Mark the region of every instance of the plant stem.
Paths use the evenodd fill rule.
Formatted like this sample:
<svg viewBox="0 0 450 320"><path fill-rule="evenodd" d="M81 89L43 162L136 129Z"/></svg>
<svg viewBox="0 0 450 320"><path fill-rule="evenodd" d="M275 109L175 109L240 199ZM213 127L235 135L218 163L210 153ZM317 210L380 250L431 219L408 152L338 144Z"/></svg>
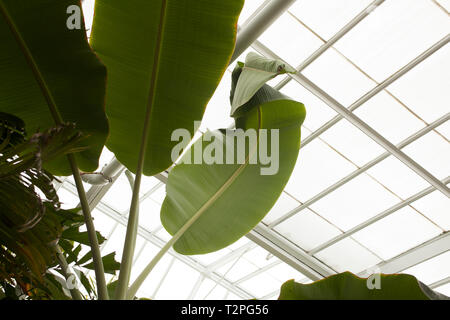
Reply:
<svg viewBox="0 0 450 320"><path fill-rule="evenodd" d="M186 222L162 248L145 268L130 287L127 293L127 299L133 299L140 287L146 279L150 273L156 265L164 255L173 245L185 232L204 212L200 209L195 215L191 217L191 219Z"/></svg>
<svg viewBox="0 0 450 320"><path fill-rule="evenodd" d="M69 153L68 158L76 184L88 233L95 266L98 295L100 299L108 299L105 277L97 239L95 229L93 224L89 206L87 202L86 195L82 183L75 157ZM0 13L4 18L19 46L37 82L46 101L52 116L56 124L59 125L63 123L63 119L61 115L54 99L37 64L34 59L25 41L22 37L11 16L5 6L3 0L0 0Z"/></svg>
<svg viewBox="0 0 450 320"><path fill-rule="evenodd" d="M103 264L98 242L96 231L92 219L91 212L79 171L73 154L69 154L67 157L69 161L72 171L79 197L82 210L84 216L93 258L95 272L97 285L98 296L100 300L109 300Z"/></svg>
<svg viewBox="0 0 450 320"><path fill-rule="evenodd" d="M134 245L136 241L138 220L139 195L140 187L148 141L148 137L150 128L150 121L152 109L155 101L157 78L159 70L159 63L161 51L167 4L167 0L163 0L162 2L154 57L147 104L143 130L139 154L138 163L136 171L132 198L130 208L125 241L116 293L116 299L126 299L131 270L132 262L134 254Z"/></svg>
<svg viewBox="0 0 450 320"><path fill-rule="evenodd" d="M130 171L126 170L125 173L126 176L133 191L134 187L135 179ZM133 234L137 234L138 227L139 225L138 221L135 222L133 226ZM131 249L134 254L134 252L135 250L137 236L134 237L134 241L132 244ZM139 215L139 206L137 206L137 215ZM134 255L133 253L133 257Z"/></svg>
<svg viewBox="0 0 450 320"><path fill-rule="evenodd" d="M71 276L74 276L70 271L68 264L58 244L55 247L55 252L56 250L58 260L62 270L62 272L67 282ZM70 289L70 291L71 295L74 300L84 300L83 297L77 288L72 288L74 289Z"/></svg>

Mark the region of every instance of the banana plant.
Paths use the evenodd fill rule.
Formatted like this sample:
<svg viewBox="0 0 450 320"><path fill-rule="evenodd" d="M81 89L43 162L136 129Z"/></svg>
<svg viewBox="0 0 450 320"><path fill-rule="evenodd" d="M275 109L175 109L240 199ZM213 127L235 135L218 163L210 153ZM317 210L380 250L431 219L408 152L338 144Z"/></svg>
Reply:
<svg viewBox="0 0 450 320"><path fill-rule="evenodd" d="M86 37L82 16L78 27L68 28L68 9L78 7L81 14L81 2L73 0L0 0L0 38L5 49L0 52L0 110L22 118L29 131L43 130L67 122L74 123L85 139L80 142L80 151L56 158L44 166L54 175L73 175L79 196L95 267L98 295L99 299L109 299L98 241L79 171L90 172L96 169L100 152L106 144L123 164L136 174L124 252L116 298L124 298L127 290L138 220L138 196L142 174L153 175L171 166L171 151L173 144L169 136L174 129L182 127L190 128L192 121L200 119L208 102L226 69L234 47L238 15L243 5L243 0L220 1L183 1L163 0L153 1L135 0L131 3L127 1L96 1L95 17L90 46Z"/></svg>
<svg viewBox="0 0 450 320"><path fill-rule="evenodd" d="M0 259L5 268L0 269L0 285L5 296L14 296L13 281L20 282L23 291L34 299L86 299L74 288L67 294L59 281L62 277L69 278L69 264L76 270L95 269L96 293L90 279L81 271L81 282L90 298L134 299L139 288L161 258L172 246L179 253L188 255L213 252L233 243L250 231L274 205L290 176L298 157L302 124L305 118L305 107L264 83L280 74L296 72L281 61L267 59L252 53L247 56L245 62L238 62L233 72L230 96L230 115L235 119L235 127L206 132L185 151L193 133L192 123L202 118L206 106L225 72L232 55L237 31L237 20L245 0L96 0L91 39L86 38L80 0L0 0L0 109L7 125L0 126L0 155L7 160L0 164L0 188L11 185L29 201L19 203L11 190L1 193L2 212L10 212L8 224L0 224ZM126 174L133 188L126 235L121 263L116 262L113 253L102 257L99 248L104 238L96 232L79 170L88 174L97 168L100 153L106 145L128 170ZM139 219L139 194L142 175L152 176L170 168L166 196L160 212L162 225L173 236L130 286L129 282ZM390 291L368 293L361 285L365 281L344 273L308 286L287 281L282 287L280 299L345 298L396 298L401 293L407 298L436 298L425 286L410 277L381 276ZM56 194L49 184L55 175L71 175L75 180L83 218L72 211L55 210ZM56 137L60 148L34 148L41 137ZM189 138L181 144L171 138L177 129L185 129ZM39 188L52 202L43 204L33 189ZM120 268L118 279L106 284L105 271L114 274ZM55 250L48 251L49 238L39 236L50 233ZM29 141L13 151L7 149L23 140ZM90 245L90 251L80 258L83 245ZM29 286L30 278L43 286ZM15 280L11 280L11 270L16 270ZM183 152L181 156L176 162L173 155ZM82 224L86 226L87 232L79 232ZM68 19L80 20L69 26ZM76 136L64 134L75 129ZM204 162L196 163L198 153ZM233 143L241 138L243 145ZM65 123L75 124L67 129ZM343 287L353 289L344 293ZM20 257L20 266L14 259Z"/></svg>
<svg viewBox="0 0 450 320"><path fill-rule="evenodd" d="M279 300L449 300L450 298L434 291L411 275L405 274L374 274L367 278L361 278L350 272L345 272L308 284L304 284L298 283L293 280L289 280L282 285L280 292Z"/></svg>
<svg viewBox="0 0 450 320"><path fill-rule="evenodd" d="M25 125L22 120L12 115L0 112L0 275L0 286L7 294L7 298L15 299L17 290L29 297L46 299L65 297L53 275L47 272L59 261L61 265L57 270L64 274L67 269L66 260L59 247L75 238L87 240L87 235L78 230L83 217L69 210L61 210L57 193L52 183L54 176L42 167L61 155L81 150L77 146L83 138L74 128L74 124L66 124L41 132L34 133L30 138L26 138ZM74 298L83 299L77 290L70 290ZM12 284L16 284L14 290L9 290ZM64 253L71 252L65 248Z"/></svg>
<svg viewBox="0 0 450 320"><path fill-rule="evenodd" d="M75 180L96 266L96 278L100 298L107 299L107 292L100 252L89 206L85 194L79 170L90 171L98 167L98 159L108 134L108 124L104 109L106 69L89 46L83 24L80 28L72 30L67 27L67 9L72 6L80 6L82 2L73 0L63 0L59 1L45 0L28 1L24 0L0 0L0 36L3 48L0 54L0 111L12 114L23 120L29 133L61 125L66 122L76 123L76 128L86 137L80 143L83 151L56 158L45 166L52 174L61 175L73 174Z"/></svg>

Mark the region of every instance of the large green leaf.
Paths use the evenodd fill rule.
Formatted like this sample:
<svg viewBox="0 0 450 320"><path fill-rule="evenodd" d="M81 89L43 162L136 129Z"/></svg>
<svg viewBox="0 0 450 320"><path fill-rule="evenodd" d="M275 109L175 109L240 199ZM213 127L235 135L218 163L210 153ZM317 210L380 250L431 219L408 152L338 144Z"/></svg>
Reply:
<svg viewBox="0 0 450 320"><path fill-rule="evenodd" d="M282 285L279 300L423 300L448 299L448 297L433 291L422 283L418 281L415 277L407 274L398 274L388 275L382 274L374 275L368 279L360 278L349 272L344 272L310 284L303 284L297 283L293 280L289 280Z"/></svg>
<svg viewBox="0 0 450 320"><path fill-rule="evenodd" d="M83 22L80 29L69 30L66 24L68 17L67 10L70 5L82 6L79 0L1 0L18 32L27 47L49 90L58 108L63 121L76 123L78 129L87 137L81 144L90 147L76 155L80 169L87 171L94 171L98 165L98 159L108 133L108 125L104 110L106 68L101 63L88 45ZM30 67L30 59L25 59L24 48L20 46L4 16L0 12L0 39L1 43L0 58L0 110L13 114L24 120L29 135L39 130L44 130L56 125L35 76ZM63 156L47 164L53 174L66 175L71 172Z"/></svg>
<svg viewBox="0 0 450 320"><path fill-rule="evenodd" d="M265 215L277 200L290 176L296 161L300 145L300 127L305 117L305 110L303 104L285 98L273 89L266 85L257 92L256 96L246 108L245 114L235 120L238 129L279 129L279 153L278 171L262 174L267 166L261 162L257 154L261 146L262 134L258 138L256 144L248 143L245 149L245 163L237 161L232 164L186 164L191 157L191 152L201 146L205 152L215 143L224 150L222 163L226 162L226 147L233 148L235 161L238 146L224 136L224 130L204 134L211 135L211 143L202 139L198 140L183 157L181 163L170 172L167 185L167 194L161 209L161 218L163 226L173 235L189 220L196 216L196 220L173 246L175 250L184 254L195 254L206 253L218 250L232 243L250 231ZM235 87L242 69L238 66L233 74L233 88ZM267 148L271 150L273 135L268 132ZM272 155L277 155L276 149L272 149ZM228 134L234 131L226 130Z"/></svg>
<svg viewBox="0 0 450 320"><path fill-rule="evenodd" d="M111 253L106 255L102 257L102 259L104 267L105 272L112 274L115 274L116 271L120 269L120 263L115 260L115 251ZM84 265L81 267L94 270L94 262L90 262L90 263Z"/></svg>
<svg viewBox="0 0 450 320"><path fill-rule="evenodd" d="M90 244L89 240L88 233L87 231L83 232L80 232L78 227L72 227L63 231L62 237L65 239L78 242L79 243L89 246ZM97 230L96 234L97 234L98 243L101 244L106 240Z"/></svg>
<svg viewBox="0 0 450 320"><path fill-rule="evenodd" d="M185 128L193 132L193 122L201 119L206 105L218 84L226 68L234 47L237 18L243 4L244 0L135 0L131 1L115 0L97 0L91 40L91 44L108 68L108 82L106 104L111 127L111 134L106 145L130 171L136 172L140 143L142 139L144 127L144 119L149 118L144 170L144 174L153 175L166 169L172 164L171 151L176 142L171 141L171 133L178 128Z"/></svg>

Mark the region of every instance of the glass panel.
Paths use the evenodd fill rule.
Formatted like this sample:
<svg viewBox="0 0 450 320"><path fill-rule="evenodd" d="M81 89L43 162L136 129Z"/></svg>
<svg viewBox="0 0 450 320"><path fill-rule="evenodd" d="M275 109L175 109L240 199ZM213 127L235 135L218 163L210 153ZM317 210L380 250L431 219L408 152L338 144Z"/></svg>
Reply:
<svg viewBox="0 0 450 320"><path fill-rule="evenodd" d="M437 134L432 131L404 148L403 151L408 155L415 160L431 173L439 179L443 179L449 176L450 170L450 144Z"/></svg>
<svg viewBox="0 0 450 320"><path fill-rule="evenodd" d="M277 260L275 257L266 250L260 247L257 247L245 253L243 257L245 259L256 266L258 268L262 268L272 263Z"/></svg>
<svg viewBox="0 0 450 320"><path fill-rule="evenodd" d="M425 126L424 122L420 120L386 92L383 91L373 97L359 108L354 111L355 114L392 143L397 144L411 135L418 131Z"/></svg>
<svg viewBox="0 0 450 320"><path fill-rule="evenodd" d="M303 74L309 78L313 82L343 105L347 107L375 86L375 83L362 73L341 55L334 50L328 50L303 71Z"/></svg>
<svg viewBox="0 0 450 320"><path fill-rule="evenodd" d="M448 140L450 139L450 121L447 121L447 122L437 128L437 131L442 135Z"/></svg>
<svg viewBox="0 0 450 320"><path fill-rule="evenodd" d="M160 211L161 205L150 198L147 199L140 203L139 216L139 225L147 230L152 231L161 226L160 217Z"/></svg>
<svg viewBox="0 0 450 320"><path fill-rule="evenodd" d="M447 35L450 25L449 17L431 1L425 0L387 0L339 41L335 46L349 58L375 79L380 82L395 72L417 56Z"/></svg>
<svg viewBox="0 0 450 320"><path fill-rule="evenodd" d="M447 284L434 289L434 290L447 296L450 296L450 283L447 283ZM450 5L449 8L450 10Z"/></svg>
<svg viewBox="0 0 450 320"><path fill-rule="evenodd" d="M448 198L439 191L435 191L429 195L422 198L412 203L412 207L416 208L418 210L423 214L436 223L446 231L450 230L450 217L449 213L450 203L450 199Z"/></svg>
<svg viewBox="0 0 450 320"><path fill-rule="evenodd" d="M269 274L276 279L282 282L283 283L289 280L294 279L296 282L305 283L309 281L309 279L301 273L295 269L283 262L279 262L281 263L273 267L266 271Z"/></svg>
<svg viewBox="0 0 450 320"><path fill-rule="evenodd" d="M344 177L356 169L356 167L329 147L324 143L318 140L314 140L300 150L299 156L295 167L285 190L298 199L303 202L309 199L317 193L322 191L327 187Z"/></svg>
<svg viewBox="0 0 450 320"><path fill-rule="evenodd" d="M236 257L235 259L217 269L217 273L225 277L233 282L238 280L249 274L258 270L258 267L251 263L245 259L240 258Z"/></svg>
<svg viewBox="0 0 450 320"><path fill-rule="evenodd" d="M303 26L292 16L288 13L286 13L281 16L259 37L259 41L268 47L284 60L294 67L298 65L318 48L322 45L323 42L315 36L307 29Z"/></svg>
<svg viewBox="0 0 450 320"><path fill-rule="evenodd" d="M215 282L209 279L204 279L197 293L194 298L194 299L201 300L219 300L224 298L227 292L227 290L220 285L219 285ZM238 298L236 299L240 299L242 298Z"/></svg>
<svg viewBox="0 0 450 320"><path fill-rule="evenodd" d="M296 1L289 10L291 12L299 19L311 28L323 38L327 40L331 37L372 2L371 0L342 0L338 1L334 0L317 0L313 1Z"/></svg>
<svg viewBox="0 0 450 320"><path fill-rule="evenodd" d="M405 207L356 233L352 237L369 249L385 260L391 259L395 256L416 246L442 233L442 230L433 224L409 207Z"/></svg>
<svg viewBox="0 0 450 320"><path fill-rule="evenodd" d="M347 121L348 120L343 119L320 136L324 141L331 145L332 148L336 150L355 164L360 167L361 166L383 153L386 150L380 146L373 140Z"/></svg>
<svg viewBox="0 0 450 320"><path fill-rule="evenodd" d="M333 238L341 233L337 228L316 214L307 209L305 209L273 228L285 237L293 242L303 249L308 251Z"/></svg>
<svg viewBox="0 0 450 320"><path fill-rule="evenodd" d="M339 272L349 271L355 273L361 272L379 263L381 260L372 253L350 238L347 238L319 252L315 256Z"/></svg>
<svg viewBox="0 0 450 320"><path fill-rule="evenodd" d="M395 157L390 156L367 171L367 172L390 190L403 199L405 199L428 187L428 183L408 167Z"/></svg>
<svg viewBox="0 0 450 320"><path fill-rule="evenodd" d="M428 260L410 268L403 271L403 273L411 274L417 277L419 280L428 285L443 279L450 276L450 251L447 252Z"/></svg>
<svg viewBox="0 0 450 320"><path fill-rule="evenodd" d="M245 289L252 293L257 297L262 297L274 291L279 289L282 283L274 278L268 274L262 273L246 281L241 283L240 286Z"/></svg>
<svg viewBox="0 0 450 320"><path fill-rule="evenodd" d="M448 44L428 58L388 87L388 89L414 112L420 117L429 123L439 118L448 112L448 101L450 101L450 90L448 90L450 83L450 73L443 70L450 70L450 45ZM447 27L447 34L450 27ZM434 24L430 22L430 27ZM447 21L450 21L447 17Z"/></svg>
<svg viewBox="0 0 450 320"><path fill-rule="evenodd" d="M176 259L155 297L157 299L167 299L176 300L187 299L191 291L197 280L199 273L193 269L181 262Z"/></svg>
<svg viewBox="0 0 450 320"><path fill-rule="evenodd" d="M269 224L278 218L289 212L291 210L299 206L301 202L299 202L284 192L283 192L280 197L277 201L276 203L265 217L263 220L264 223L268 225Z"/></svg>
<svg viewBox="0 0 450 320"><path fill-rule="evenodd" d="M103 198L102 201L110 206L120 212L128 212L131 200L132 194L132 189L128 180L125 174L121 174L114 183L113 185Z"/></svg>
<svg viewBox="0 0 450 320"><path fill-rule="evenodd" d="M343 230L347 230L361 223L397 203L399 199L386 190L383 186L376 182L365 174L362 174L320 200L312 205L311 208L328 220Z"/></svg>

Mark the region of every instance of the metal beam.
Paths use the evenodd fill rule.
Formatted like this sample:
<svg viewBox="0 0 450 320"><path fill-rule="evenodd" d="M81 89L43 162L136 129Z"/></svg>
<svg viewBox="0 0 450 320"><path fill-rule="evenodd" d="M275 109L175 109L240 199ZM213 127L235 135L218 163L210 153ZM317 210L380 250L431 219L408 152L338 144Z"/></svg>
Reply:
<svg viewBox="0 0 450 320"><path fill-rule="evenodd" d="M395 257L387 261L381 263L376 266L380 271L382 273L389 274L398 273L416 265L448 251L450 250L450 232L446 232L430 240Z"/></svg>
<svg viewBox="0 0 450 320"><path fill-rule="evenodd" d="M166 268L166 269L153 293L150 298L152 300L154 300L155 297L163 283L171 269L174 263L176 258L173 256L169 263L169 264Z"/></svg>
<svg viewBox="0 0 450 320"><path fill-rule="evenodd" d="M278 225L321 199L332 192L361 174L365 172L391 155L391 152L385 152L379 156L364 165L351 173L334 184L328 187L300 205L272 222L268 227L272 228ZM397 148L401 149L405 147L439 126L450 120L450 113L447 114L413 134L398 144L397 143Z"/></svg>
<svg viewBox="0 0 450 320"><path fill-rule="evenodd" d="M391 84L429 57L444 46L450 42L450 33L432 46L389 77L369 91L348 107L348 111L354 111L377 94L388 87ZM340 113L318 129L313 132L301 142L301 147L305 146L330 128L344 118ZM279 56L260 42L256 40L252 45L253 48L267 57L282 60ZM294 77L296 75L288 74L289 77L299 81ZM312 93L317 96L313 91Z"/></svg>
<svg viewBox="0 0 450 320"><path fill-rule="evenodd" d="M235 60L269 27L274 23L276 19L284 13L296 0L272 0L256 15L253 18L248 24L238 32L235 48L234 52L230 61L230 64Z"/></svg>
<svg viewBox="0 0 450 320"><path fill-rule="evenodd" d="M359 129L369 137L392 154L406 165L412 170L441 192L448 197L450 197L450 189L438 179L414 160L394 145L357 116L320 88L311 81L301 74L296 74L292 77L303 86L322 100L349 122Z"/></svg>
<svg viewBox="0 0 450 320"><path fill-rule="evenodd" d="M327 41L312 54L300 64L296 68L297 72L301 72L303 70L324 53L328 49L332 46L363 20L373 11L386 0L375 0L348 23L341 29L331 38ZM292 77L287 77L275 86L275 89L279 90L292 80Z"/></svg>
<svg viewBox="0 0 450 320"><path fill-rule="evenodd" d="M236 258L257 247L256 243L250 242L234 250L230 253L213 262L207 266L207 270L213 271L228 263Z"/></svg>
<svg viewBox="0 0 450 320"><path fill-rule="evenodd" d="M429 285L429 286L431 289L435 289L442 286L447 284L450 283L450 276L449 276L445 278L435 282Z"/></svg>
<svg viewBox="0 0 450 320"><path fill-rule="evenodd" d="M203 274L200 274L196 282L187 299L188 300L193 300L195 297L201 285L204 281L205 277Z"/></svg>
<svg viewBox="0 0 450 320"><path fill-rule="evenodd" d="M245 299L250 299L255 297L244 290L233 285L229 280L225 279L221 280L221 276L213 272L209 272L207 268L191 257L178 254L174 250L170 249L168 253L203 274L208 278L216 282L221 281L220 284L235 294ZM138 235L149 241L151 243L159 248L162 248L166 242L142 227L138 227ZM119 221L123 226L127 226L127 219L120 215L120 213L116 211L112 208L100 202L98 209L110 217L114 219Z"/></svg>
<svg viewBox="0 0 450 320"><path fill-rule="evenodd" d="M247 234L246 237L256 244L263 248L301 273L310 279L314 280L318 280L336 273L332 268L321 262L317 259L309 255L301 249L291 243L285 238L280 236L273 230L261 223L259 223L256 227ZM234 259L235 257L240 255L242 251L248 250L252 245L250 244L246 244L228 255L214 262L207 267L207 270L212 270L225 264ZM161 179L167 179L167 172L163 172Z"/></svg>
<svg viewBox="0 0 450 320"><path fill-rule="evenodd" d="M295 74L288 75L336 111L342 117L337 121L344 118L384 148L436 188L449 198L450 196L450 189L415 161L403 152L357 116L351 112L352 110L346 108L336 100L299 72ZM401 76L391 77L365 95L357 101L354 105L358 104L361 105L368 100L374 95L396 80ZM258 51L262 51L267 57L283 60L265 46L256 40L253 45ZM450 41L450 33L426 52L429 52L424 56L429 56ZM415 66L418 62L414 64L409 64L400 70L397 74L404 74Z"/></svg>
<svg viewBox="0 0 450 320"><path fill-rule="evenodd" d="M275 231L260 223L247 235L248 238L280 259L313 281L318 280L336 273L337 272L314 257L311 256L301 249L293 244L285 238L277 234Z"/></svg>
<svg viewBox="0 0 450 320"><path fill-rule="evenodd" d="M408 205L431 193L437 189L431 186L398 203L382 212L358 225L343 233L314 248L307 253L313 255L348 237L382 219ZM450 181L450 177L448 177L442 181L444 184L448 184Z"/></svg>
<svg viewBox="0 0 450 320"><path fill-rule="evenodd" d="M281 260L277 260L273 262L251 273L250 273L234 282L234 284L239 284L248 280L278 265L283 262Z"/></svg>
<svg viewBox="0 0 450 320"><path fill-rule="evenodd" d="M279 295L280 291L280 289L276 290L266 295L259 298L257 299L260 300L267 300L274 297L274 296Z"/></svg>
<svg viewBox="0 0 450 320"><path fill-rule="evenodd" d="M406 65L402 68L386 79L349 106L347 110L354 111L380 92L385 89L391 84L429 57L444 46L450 41L450 35L448 35L435 44L411 61ZM343 116L339 114L330 120L318 129L313 132L301 142L301 146L303 147L326 131L341 120L343 119Z"/></svg>
<svg viewBox="0 0 450 320"><path fill-rule="evenodd" d="M203 274L209 279L217 283L219 280L221 285L235 294L244 299L250 299L255 298L254 296L243 289L233 285L229 280L225 279L222 280L220 275L207 269L208 268L200 263L200 262L189 256L180 255L172 249L167 253L178 258L177 259ZM97 209L115 221L126 227L127 223L127 217L124 216L119 212L113 208L102 202L97 205ZM149 242L159 248L161 248L167 243L155 235L151 232L139 225L138 230L138 235L142 237ZM73 194L78 195L75 187L70 181L66 181L62 187Z"/></svg>

